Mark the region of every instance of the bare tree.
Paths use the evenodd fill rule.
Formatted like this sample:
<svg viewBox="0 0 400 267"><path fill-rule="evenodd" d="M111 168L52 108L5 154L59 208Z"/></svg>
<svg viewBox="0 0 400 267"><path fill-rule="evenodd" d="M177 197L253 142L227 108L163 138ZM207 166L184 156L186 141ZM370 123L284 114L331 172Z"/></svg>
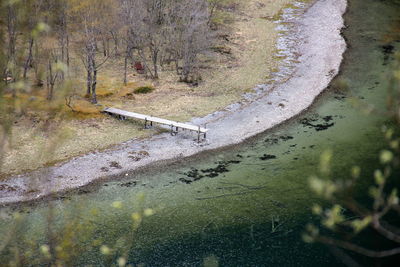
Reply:
<svg viewBox="0 0 400 267"><path fill-rule="evenodd" d="M57 79L60 78L62 71L59 70L58 64L59 62L58 57L55 51L53 50L52 52L51 50L47 61L46 84L47 90L47 98L48 100L52 100L54 93L54 89Z"/></svg>
<svg viewBox="0 0 400 267"><path fill-rule="evenodd" d="M61 61L65 63L69 68L70 62L70 55L69 48L70 36L68 28L69 17L68 14L68 0L59 0L55 2L54 7L54 11L56 15L54 26L54 29L56 33L61 52Z"/></svg>
<svg viewBox="0 0 400 267"><path fill-rule="evenodd" d="M144 64L146 70L152 79L159 79L158 67L159 57L164 41L162 37L166 27L164 18L166 1L160 0L139 0L134 4L133 17L134 21L131 22L130 41L132 43L132 47L136 50L139 57Z"/></svg>
<svg viewBox="0 0 400 267"><path fill-rule="evenodd" d="M102 1L98 0L94 1L86 0L81 1L79 0L71 0L72 8L72 13L74 17L76 25L76 29L80 31L80 38L78 42L78 53L80 54L87 73L87 96L91 98L92 103L97 103L96 86L97 88L97 75L100 68L108 60L108 54L99 64L97 60L97 54L98 42L101 41L107 31L107 21L103 19L108 16L112 9L114 8L113 1Z"/></svg>
<svg viewBox="0 0 400 267"><path fill-rule="evenodd" d="M135 9L134 2L131 0L120 0L120 6L119 15L121 16L123 24L125 27L121 30L124 34L122 38L124 42L125 46L124 59L124 75L123 80L125 86L127 83L127 74L128 60L132 57L133 43L132 45L131 35L132 27L134 19L134 7Z"/></svg>
<svg viewBox="0 0 400 267"><path fill-rule="evenodd" d="M155 40L159 40L157 33L153 31L151 35L150 32L152 19L149 13L150 9L148 7L151 3L156 2L152 0L149 4L142 0L121 0L121 13L126 27L124 40L126 44L125 55L125 62L124 81L126 84L126 75L128 62L129 58L133 60L133 51L137 52L137 56L143 63L146 73L150 74L150 78L158 78L157 65L157 61L159 49L158 44ZM152 54L153 68L150 67L148 55ZM152 50L150 54L149 50Z"/></svg>
<svg viewBox="0 0 400 267"><path fill-rule="evenodd" d="M7 42L7 64L4 70L5 78L4 77L6 84L10 79L15 80L16 78L17 65L16 59L16 55L17 33L17 22L18 10L17 3L11 2L7 2L5 6L6 6L7 35L8 44ZM16 96L16 91L13 89L13 96Z"/></svg>
<svg viewBox="0 0 400 267"><path fill-rule="evenodd" d="M208 22L210 16L207 2L200 0L184 0L179 2L180 4L176 10L177 14L171 25L175 25L171 28L175 30L175 38L171 40L176 44L179 50L175 51L176 55L181 57L182 61L182 71L180 74L180 80L184 82L192 82L190 76L196 67L198 60L198 55L206 50L209 46L211 37Z"/></svg>
<svg viewBox="0 0 400 267"><path fill-rule="evenodd" d="M28 30L27 37L27 41L28 45L27 48L28 52L26 58L23 68L23 78L26 79L27 77L28 70L32 67L33 63L33 49L35 40L37 36L37 31L35 31L35 27L38 25L43 7L43 0L38 0L36 1L26 1L24 2L25 6L29 9L32 15L28 17L27 30Z"/></svg>
<svg viewBox="0 0 400 267"><path fill-rule="evenodd" d="M209 7L206 1L202 0L196 0L192 1L188 0L177 1L163 0L152 0L148 1L144 0L122 0L124 19L128 27L126 39L127 43L126 56L130 54L132 49L136 51L139 58L143 62L147 72L151 78L157 79L159 76L159 65L163 65L167 63L175 62L175 67L177 71L181 76L180 80L189 82L189 77L195 68L199 54L205 51L209 46L210 37L208 24L209 16ZM180 71L180 63L182 63L182 71Z"/></svg>

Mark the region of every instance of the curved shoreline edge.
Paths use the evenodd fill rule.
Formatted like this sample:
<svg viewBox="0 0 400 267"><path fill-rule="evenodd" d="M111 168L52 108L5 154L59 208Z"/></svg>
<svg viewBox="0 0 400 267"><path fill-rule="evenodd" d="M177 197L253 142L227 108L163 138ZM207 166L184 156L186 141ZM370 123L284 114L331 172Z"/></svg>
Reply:
<svg viewBox="0 0 400 267"><path fill-rule="evenodd" d="M56 166L43 168L35 171L7 178L1 183L16 189L8 192L0 192L0 205L4 205L41 199L54 193L65 192L90 184L105 177L123 175L154 163L169 160L186 158L202 152L240 143L249 138L280 124L297 115L312 105L317 96L324 90L338 73L346 47L345 41L341 34L341 30L344 26L343 15L347 8L347 0L318 0L302 15L293 21L297 27L293 37L297 40L296 53L300 55L298 59L299 62L288 80L282 83L278 83L272 91L254 100L245 106L211 114L205 117L191 120L196 124L206 124L209 130L207 143L199 145L194 142L193 136L182 134L177 137L172 137L168 133L157 135L145 140L132 140L119 145L111 150L98 153L94 152L71 160ZM146 151L150 155L136 162L129 157L135 151ZM113 162L118 162L118 168L109 168L109 172L102 172L100 168L104 166L109 166Z"/></svg>

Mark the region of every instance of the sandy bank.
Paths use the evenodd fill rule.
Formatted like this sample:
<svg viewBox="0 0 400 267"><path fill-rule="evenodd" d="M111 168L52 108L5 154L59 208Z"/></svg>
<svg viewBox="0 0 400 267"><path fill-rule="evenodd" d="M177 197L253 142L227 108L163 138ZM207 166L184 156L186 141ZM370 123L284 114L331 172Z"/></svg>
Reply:
<svg viewBox="0 0 400 267"><path fill-rule="evenodd" d="M257 94L249 95L244 101L228 107L223 111L217 112L202 118L193 119L192 123L202 125L206 124L210 131L207 142L200 145L194 142L195 136L183 133L176 137L165 134L158 135L146 140L133 140L120 145L116 149L99 153L93 153L77 158L55 167L45 168L22 175L12 177L0 184L0 203L10 203L38 199L52 192L66 191L86 185L105 176L116 175L122 175L139 168L160 161L191 156L200 152L238 143L248 138L264 131L298 114L311 105L316 97L326 88L333 77L337 75L346 45L344 40L340 34L344 22L342 16L346 8L347 0L319 0L300 17L284 17L287 22L295 25L290 36L281 39L278 44L279 48L290 48L292 55L296 55L298 62L290 71L283 70L281 78L274 84L257 86Z"/></svg>

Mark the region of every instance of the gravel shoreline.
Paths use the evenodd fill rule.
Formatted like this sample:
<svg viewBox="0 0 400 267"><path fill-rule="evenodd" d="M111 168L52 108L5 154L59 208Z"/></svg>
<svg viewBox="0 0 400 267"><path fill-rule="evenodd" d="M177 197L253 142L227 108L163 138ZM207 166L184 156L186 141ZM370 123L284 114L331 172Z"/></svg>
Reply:
<svg viewBox="0 0 400 267"><path fill-rule="evenodd" d="M36 200L57 192L64 192L87 185L110 176L125 175L141 168L161 161L182 159L202 152L240 143L249 138L286 121L300 113L311 105L316 97L327 87L329 83L338 73L346 47L346 43L340 32L344 25L343 16L347 6L347 0L318 0L302 16L283 18L295 26L290 36L281 39L277 46L288 46L298 62L290 71L284 70L284 75L281 80L271 85L260 85L256 87L256 93L245 97L242 102L231 105L223 111L216 112L205 117L193 119L192 123L199 125L206 125L209 130L207 141L200 144L195 143L197 136L186 133L181 133L176 136L171 136L168 132L145 140L132 140L119 145L114 149L103 152L94 152L71 160L53 167L44 168L24 174L10 177L0 183L0 205Z"/></svg>

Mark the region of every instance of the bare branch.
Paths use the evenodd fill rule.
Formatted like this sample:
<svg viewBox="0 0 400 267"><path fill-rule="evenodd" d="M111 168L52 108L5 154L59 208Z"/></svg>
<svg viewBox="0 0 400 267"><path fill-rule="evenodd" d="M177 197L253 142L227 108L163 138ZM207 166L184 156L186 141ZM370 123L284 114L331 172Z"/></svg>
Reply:
<svg viewBox="0 0 400 267"><path fill-rule="evenodd" d="M380 234L386 238L395 242L400 243L400 236L393 232L389 230L382 226L379 220L379 218L375 217L373 217L372 226L375 230L377 230Z"/></svg>
<svg viewBox="0 0 400 267"><path fill-rule="evenodd" d="M380 251L371 250L354 244L349 242L330 238L329 237L321 236L316 237L316 241L329 245L340 247L357 253L368 257L375 258L382 258L391 256L396 255L400 253L400 247L388 250Z"/></svg>

